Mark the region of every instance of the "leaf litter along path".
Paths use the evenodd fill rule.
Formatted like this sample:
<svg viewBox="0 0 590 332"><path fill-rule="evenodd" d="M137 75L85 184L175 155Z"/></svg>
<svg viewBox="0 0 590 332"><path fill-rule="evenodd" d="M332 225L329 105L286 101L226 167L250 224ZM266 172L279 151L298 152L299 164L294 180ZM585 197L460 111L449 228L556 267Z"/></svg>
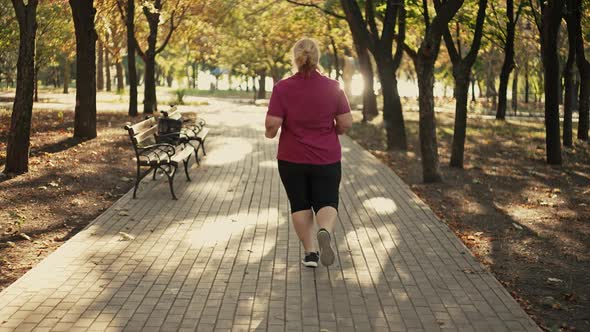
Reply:
<svg viewBox="0 0 590 332"><path fill-rule="evenodd" d="M263 138L264 108L226 103L216 110L202 112L212 127L208 156L201 167L191 168L192 183L179 178L176 184L179 201L171 201L165 181L151 181L139 191L139 199L133 200L128 193L36 267L0 294L0 317L6 317L0 327L6 329L35 327L126 330L159 329L166 331L182 328L200 331L226 329L364 331L368 330L415 331L457 330L504 331L538 331L537 327L492 275L486 272L461 243L388 167L345 137L340 222L334 235L338 253L336 263L331 268L307 269L300 264L302 249L289 220L288 203L276 169L276 142Z"/></svg>
<svg viewBox="0 0 590 332"><path fill-rule="evenodd" d="M122 128L127 121L135 122L139 119L126 116L125 98L113 93L98 93L97 139L86 141L73 139L73 106L75 93L65 94L43 90L40 93L40 103L35 103L32 122L30 165L30 172L12 179L0 178L0 290L4 289L93 220L132 187L135 166L134 157L127 133ZM14 92L0 92L0 171L4 169L7 138ZM165 91L160 97L164 100L172 97Z"/></svg>
<svg viewBox="0 0 590 332"><path fill-rule="evenodd" d="M589 331L590 326L590 152L588 143L576 143L575 147L563 150L564 167L552 167L545 164L544 131L541 121L519 121L509 120L505 123L470 117L467 137L465 171L448 167L453 124L453 114L438 113L438 137L444 182L439 184L422 184L417 127L417 113L410 112L406 114L409 143L409 153L389 153L385 151L384 133L380 118L368 124L356 123L351 133L354 138L392 168L434 211L440 219L447 223L483 264L494 274L519 302L524 309L545 329Z"/></svg>

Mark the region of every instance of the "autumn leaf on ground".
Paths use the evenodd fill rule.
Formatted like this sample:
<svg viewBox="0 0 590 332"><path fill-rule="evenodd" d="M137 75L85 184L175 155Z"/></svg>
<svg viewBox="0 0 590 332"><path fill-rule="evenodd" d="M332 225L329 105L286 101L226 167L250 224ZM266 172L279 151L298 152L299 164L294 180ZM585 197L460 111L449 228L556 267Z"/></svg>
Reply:
<svg viewBox="0 0 590 332"><path fill-rule="evenodd" d="M127 233L123 232L119 232L120 237L119 241L130 241L135 239L136 238Z"/></svg>

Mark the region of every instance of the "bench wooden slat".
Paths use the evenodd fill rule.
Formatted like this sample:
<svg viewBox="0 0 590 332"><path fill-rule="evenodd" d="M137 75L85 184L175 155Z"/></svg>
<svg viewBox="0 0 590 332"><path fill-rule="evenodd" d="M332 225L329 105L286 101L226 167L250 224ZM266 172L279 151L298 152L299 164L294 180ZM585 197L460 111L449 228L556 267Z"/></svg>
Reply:
<svg viewBox="0 0 590 332"><path fill-rule="evenodd" d="M195 149L191 146L187 144L181 152L177 150L175 155L171 158L173 163L179 164L184 160L188 159L194 150Z"/></svg>
<svg viewBox="0 0 590 332"><path fill-rule="evenodd" d="M141 132L155 125L157 125L157 120L153 117L151 117L131 126L130 127L133 132L134 136Z"/></svg>
<svg viewBox="0 0 590 332"><path fill-rule="evenodd" d="M158 128L157 124L155 125L154 125L150 128L146 130L141 132L134 136L134 141L135 139L136 144L140 145L148 139L153 137L157 132Z"/></svg>

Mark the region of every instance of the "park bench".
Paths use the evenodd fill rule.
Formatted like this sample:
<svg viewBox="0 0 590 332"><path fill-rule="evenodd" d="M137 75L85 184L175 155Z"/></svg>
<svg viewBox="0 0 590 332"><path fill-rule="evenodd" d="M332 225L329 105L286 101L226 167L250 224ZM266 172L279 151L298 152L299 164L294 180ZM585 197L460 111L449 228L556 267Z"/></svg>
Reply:
<svg viewBox="0 0 590 332"><path fill-rule="evenodd" d="M198 165L200 162L198 154L199 149L202 149L204 155L206 156L205 141L210 129L205 127L206 123L204 119L198 119L194 122L182 117L182 113L177 108L177 106L172 106L169 111L161 111L160 113L162 117L181 121L183 125L181 130L179 139L181 143L191 145L195 150L195 159Z"/></svg>
<svg viewBox="0 0 590 332"><path fill-rule="evenodd" d="M191 181L188 171L188 163L191 155L195 150L193 146L179 141L175 142L171 140L163 141L158 135L158 122L154 117L150 117L133 125L126 125L125 128L128 132L136 155L137 167L137 171L133 197L136 198L136 194L140 181L152 171L154 180L159 169L167 176L172 197L175 201L177 199L173 187L173 181L178 167L181 162L183 163L187 181ZM142 172L142 168L148 168Z"/></svg>

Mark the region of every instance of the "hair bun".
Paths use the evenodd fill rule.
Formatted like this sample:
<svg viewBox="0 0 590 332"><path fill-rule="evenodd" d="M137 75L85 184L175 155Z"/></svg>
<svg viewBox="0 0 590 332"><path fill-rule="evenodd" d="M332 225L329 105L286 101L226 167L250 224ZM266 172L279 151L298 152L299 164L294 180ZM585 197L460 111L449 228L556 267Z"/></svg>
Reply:
<svg viewBox="0 0 590 332"><path fill-rule="evenodd" d="M293 48L293 58L295 65L300 72L310 72L316 70L319 60L319 54L320 56L319 48L317 44L313 39L307 38L303 38L296 42Z"/></svg>

